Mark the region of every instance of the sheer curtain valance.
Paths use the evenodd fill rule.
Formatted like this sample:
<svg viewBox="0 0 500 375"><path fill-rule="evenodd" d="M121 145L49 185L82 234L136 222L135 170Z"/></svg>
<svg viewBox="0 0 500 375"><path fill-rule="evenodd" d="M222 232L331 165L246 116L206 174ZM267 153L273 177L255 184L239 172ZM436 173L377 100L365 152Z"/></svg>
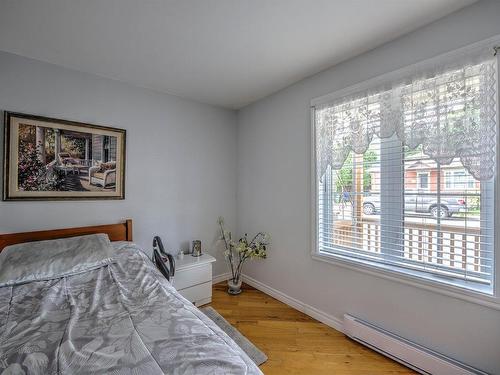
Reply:
<svg viewBox="0 0 500 375"><path fill-rule="evenodd" d="M487 180L495 176L496 162L496 128L497 60L493 55L491 47L449 58L444 61L437 59L432 64L416 67L401 77L352 94L317 105L314 110L318 175L323 175L328 165L333 169L340 169L351 151L362 155L367 149L375 136L381 139L392 137L395 133L402 144L412 149L421 145L424 154L442 165L449 165L456 157L476 180Z"/></svg>

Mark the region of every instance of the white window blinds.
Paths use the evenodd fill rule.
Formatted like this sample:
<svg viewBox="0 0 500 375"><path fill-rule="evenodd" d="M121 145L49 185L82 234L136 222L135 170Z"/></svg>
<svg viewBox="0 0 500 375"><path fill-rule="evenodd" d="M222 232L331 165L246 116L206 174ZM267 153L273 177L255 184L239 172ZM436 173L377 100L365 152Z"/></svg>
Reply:
<svg viewBox="0 0 500 375"><path fill-rule="evenodd" d="M389 266L400 270L450 280L462 280L467 288L491 288L494 262L494 179L497 169L497 61L489 47L451 58L421 66L396 79L341 97L324 101L313 108L316 176L316 251Z"/></svg>

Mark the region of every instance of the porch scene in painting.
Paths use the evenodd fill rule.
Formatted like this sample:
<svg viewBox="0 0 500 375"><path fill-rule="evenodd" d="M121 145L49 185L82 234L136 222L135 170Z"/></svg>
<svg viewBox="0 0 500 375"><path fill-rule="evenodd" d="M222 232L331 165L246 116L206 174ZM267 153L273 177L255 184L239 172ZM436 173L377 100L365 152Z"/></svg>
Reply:
<svg viewBox="0 0 500 375"><path fill-rule="evenodd" d="M20 191L115 191L116 183L117 137L70 130L28 125L19 125L19 154L18 187Z"/></svg>

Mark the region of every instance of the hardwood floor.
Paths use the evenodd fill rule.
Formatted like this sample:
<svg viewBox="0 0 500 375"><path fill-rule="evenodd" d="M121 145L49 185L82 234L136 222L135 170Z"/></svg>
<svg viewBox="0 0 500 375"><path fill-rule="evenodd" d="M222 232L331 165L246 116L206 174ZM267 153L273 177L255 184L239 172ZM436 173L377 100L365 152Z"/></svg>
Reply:
<svg viewBox="0 0 500 375"><path fill-rule="evenodd" d="M267 375L281 374L292 375L320 375L324 374L347 375L416 374L413 371L367 348L348 338L341 333L245 284L243 293L237 296L231 296L226 293L226 283L214 284L212 306L228 321L267 355L269 359L260 368Z"/></svg>

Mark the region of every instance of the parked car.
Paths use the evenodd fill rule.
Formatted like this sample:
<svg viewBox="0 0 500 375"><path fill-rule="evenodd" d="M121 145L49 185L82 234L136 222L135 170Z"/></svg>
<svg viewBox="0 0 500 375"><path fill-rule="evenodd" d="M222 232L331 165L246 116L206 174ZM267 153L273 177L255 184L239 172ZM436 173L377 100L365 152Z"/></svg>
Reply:
<svg viewBox="0 0 500 375"><path fill-rule="evenodd" d="M428 195L408 194L404 196L405 204L405 212L428 213L435 218L439 217L442 218L451 217L454 213L463 212L466 210L466 201L461 197L441 196L439 204L436 196ZM372 195L364 198L363 209L364 214L369 215L373 215L380 211L380 195Z"/></svg>

